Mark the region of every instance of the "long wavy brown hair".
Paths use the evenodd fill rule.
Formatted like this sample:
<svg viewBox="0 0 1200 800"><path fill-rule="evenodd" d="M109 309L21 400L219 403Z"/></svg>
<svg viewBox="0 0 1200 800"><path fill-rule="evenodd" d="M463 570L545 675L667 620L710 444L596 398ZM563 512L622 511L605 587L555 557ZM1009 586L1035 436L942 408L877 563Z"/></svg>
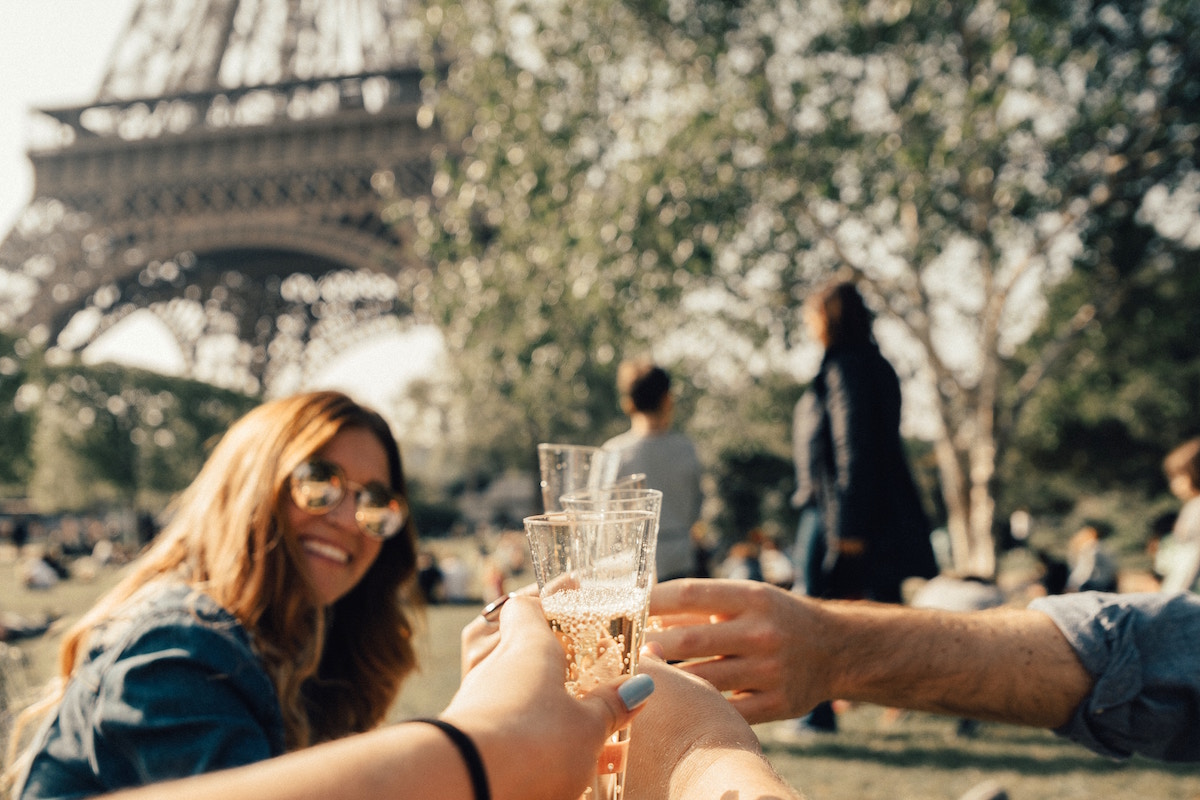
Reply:
<svg viewBox="0 0 1200 800"><path fill-rule="evenodd" d="M26 713L37 718L55 707L86 650L89 633L117 613L138 589L157 580L181 580L212 597L246 627L276 688L283 714L289 750L373 728L383 720L405 677L417 666L412 641L416 596L412 589L416 558L416 531L410 519L399 533L384 542L376 560L359 583L331 607L322 609L307 583L299 546L283 527L289 474L345 428L363 428L373 433L387 452L393 491L406 494L399 449L384 418L339 392L324 391L297 395L265 403L236 422L221 439L195 479L172 506L169 522L127 575L67 633L60 650L58 679L43 699Z"/></svg>

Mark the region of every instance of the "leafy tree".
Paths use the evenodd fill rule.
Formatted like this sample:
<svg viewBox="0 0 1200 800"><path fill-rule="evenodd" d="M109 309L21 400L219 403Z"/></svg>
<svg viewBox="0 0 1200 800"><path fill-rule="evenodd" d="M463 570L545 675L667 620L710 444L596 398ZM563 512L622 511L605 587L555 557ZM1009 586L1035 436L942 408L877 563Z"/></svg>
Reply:
<svg viewBox="0 0 1200 800"><path fill-rule="evenodd" d="M21 388L27 384L29 372L27 354L22 354L18 349L26 346L13 336L0 332L0 487L4 487L2 494L19 495L32 469L29 451L33 433L33 418Z"/></svg>
<svg viewBox="0 0 1200 800"><path fill-rule="evenodd" d="M1095 7L1085 2L1005 3L854 3L817 9L788 4L750 9L759 25L745 27L728 53L761 70L762 106L771 110L751 137L762 146L759 196L778 197L772 229L804 243L791 251L797 265L778 273L796 288L815 271L841 269L863 281L885 318L880 330L902 361L906 349L933 411L935 448L957 565L970 572L989 574L995 569L992 535L995 467L1025 400L1054 371L1073 340L1129 302L1132 288L1181 268L1176 261L1181 245L1196 246L1171 215L1196 216L1192 152L1198 137L1195 25L1200 11L1193 3L1127 3ZM1055 333L1014 383L1004 381L1015 348L1042 321ZM1047 317L1043 298L1050 289L1074 273L1083 293ZM779 244L773 235L762 249L747 251L748 263L758 263Z"/></svg>
<svg viewBox="0 0 1200 800"><path fill-rule="evenodd" d="M412 221L436 266L429 297L453 347L462 351L474 407L513 414L495 429L541 437L605 428L612 360L625 343L636 343L685 366L697 389L695 429L747 431L740 447L780 452L786 447L786 377L797 374L805 343L795 336L797 305L813 285L837 274L857 279L881 316L876 333L907 379L909 413L931 440L957 565L970 573L991 574L996 472L1031 396L1066 364L1078 341L1139 300L1137 289L1177 273L1197 243L1198 38L1200 6L1179 0L1094 4L1069 0L1015 3L747 1L739 4L700 0L644 4L592 0L574 4L448 3L435 18L452 67L429 101L452 143L434 186L434 203L399 204L396 216ZM1040 348L1016 353L1035 330ZM1048 296L1068 278L1075 290Z"/></svg>
<svg viewBox="0 0 1200 800"><path fill-rule="evenodd" d="M790 507L790 497L794 489L794 470L791 460L766 453L745 454L734 451L723 455L716 471L715 481L719 495L724 499L722 515L728 518L720 521L725 529L739 532L743 536L757 528L762 528L785 521L790 522L789 528L794 527L794 514Z"/></svg>
<svg viewBox="0 0 1200 800"><path fill-rule="evenodd" d="M1069 508L1079 493L1123 492L1138 518L1129 533L1138 541L1144 540L1148 524L1167 492L1161 466L1165 453L1184 440L1200 433L1200 320L1193 310L1200 306L1200 274L1194 253L1172 270L1128 287L1125 303L1103 323L1088 326L1064 356L1056 380L1045 382L1031 395L1014 430L1000 473L1010 509L1017 501L1034 511ZM1076 309L1088 291L1082 273L1061 285L1050 298L1051 305ZM1014 358L1014 368L1033 362L1046 345L1048 331L1036 335Z"/></svg>
<svg viewBox="0 0 1200 800"><path fill-rule="evenodd" d="M460 143L439 165L432 204L399 200L394 211L399 219L410 219L421 237L418 246L435 264L427 311L442 327L465 384L460 398L475 447L495 452L502 462L528 461L538 440L597 440L623 425L613 383L619 359L639 352L658 332L659 305L670 286L670 274L653 267L634 238L648 233L641 216L639 160L621 154L632 138L622 128L635 125L631 91L622 75L629 60L656 59L645 37L627 36L636 21L622 4L613 2L542 8L543 17L518 6L472 2L445 4L441 38L453 48L453 66L435 101L447 141ZM632 117L614 129L604 112Z"/></svg>
<svg viewBox="0 0 1200 800"><path fill-rule="evenodd" d="M792 389L795 382L761 357L762 329L730 316L696 325L684 302L703 303L701 284L722 226L744 201L723 153L694 122L697 102L712 104L707 83L712 63L692 34L714 46L724 11L685 31L666 24L648 9L615 1L532 6L475 2L441 4L437 40L451 56L448 77L431 93L430 102L449 142L463 143L447 150L435 180L432 203L397 199L393 214L418 233L417 249L435 264L427 285L415 294L428 302L421 308L442 326L464 383L458 396L475 452L492 452L500 462L529 462L535 442L556 439L596 443L625 426L614 391L615 365L623 358L649 351L674 372L680 389L678 418L701 436L700 445L711 463L725 450L750 451L763 447L785 454L787 418L756 378ZM770 421L762 425L736 410L770 407ZM704 160L699 173L691 158Z"/></svg>
<svg viewBox="0 0 1200 800"><path fill-rule="evenodd" d="M112 365L89 367L71 364L45 368L45 385L26 388L34 398L36 425L32 443L33 468L28 487L29 497L42 512L77 511L107 505L126 505L154 512L161 510L171 495L185 487L195 475L214 441L258 400L200 383Z"/></svg>

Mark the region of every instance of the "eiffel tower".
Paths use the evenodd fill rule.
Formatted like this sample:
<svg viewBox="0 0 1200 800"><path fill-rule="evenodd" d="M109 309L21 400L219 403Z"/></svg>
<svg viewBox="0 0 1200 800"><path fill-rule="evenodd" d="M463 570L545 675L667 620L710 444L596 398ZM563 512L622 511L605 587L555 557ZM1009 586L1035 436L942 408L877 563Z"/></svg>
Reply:
<svg viewBox="0 0 1200 800"><path fill-rule="evenodd" d="M411 280L423 264L412 251L402 221L388 218L389 199L424 197L431 182L430 153L441 142L422 109L417 0L141 0L112 53L95 101L82 107L40 109L49 140L31 148L35 195L0 248L0 328L28 334L54 351L79 351L134 312L146 309L160 319L181 346L188 376L254 393L298 382L353 344L401 325L410 312Z"/></svg>

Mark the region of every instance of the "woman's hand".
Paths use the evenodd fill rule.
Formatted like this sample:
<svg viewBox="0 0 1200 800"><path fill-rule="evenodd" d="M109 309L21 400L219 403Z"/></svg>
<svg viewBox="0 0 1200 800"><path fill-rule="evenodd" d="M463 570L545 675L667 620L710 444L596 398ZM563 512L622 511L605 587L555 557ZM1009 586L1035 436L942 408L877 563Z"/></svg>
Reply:
<svg viewBox="0 0 1200 800"><path fill-rule="evenodd" d="M710 683L664 663L658 645L648 645L642 652L639 670L654 677L656 695L631 727L630 758L626 779L626 800L650 798L661 800L716 800L733 796L753 800L797 797L763 757L756 734L732 706Z"/></svg>
<svg viewBox="0 0 1200 800"><path fill-rule="evenodd" d="M498 633L489 633L474 622L469 626L487 645L476 646L473 659L454 698L441 716L466 731L480 748L493 790L494 798L577 798L596 772L598 757L607 738L635 717L618 694L617 682L601 685L579 700L571 696L565 688L566 655L549 626L537 599L520 593L504 604L500 612ZM529 769L529 763L541 765L533 774Z"/></svg>
<svg viewBox="0 0 1200 800"><path fill-rule="evenodd" d="M462 629L461 636L461 673L463 678L494 649L499 640L499 607L495 611L477 616ZM538 588L536 584L529 584L490 604L489 609L503 604L507 599L517 595L538 597Z"/></svg>

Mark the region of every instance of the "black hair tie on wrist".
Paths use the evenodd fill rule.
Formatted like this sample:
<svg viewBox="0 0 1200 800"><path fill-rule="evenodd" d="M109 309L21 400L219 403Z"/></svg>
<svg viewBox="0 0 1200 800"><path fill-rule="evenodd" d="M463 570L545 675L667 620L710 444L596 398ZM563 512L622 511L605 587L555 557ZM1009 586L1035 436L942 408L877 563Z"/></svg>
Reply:
<svg viewBox="0 0 1200 800"><path fill-rule="evenodd" d="M418 718L409 721L430 724L442 730L449 738L459 751L466 765L473 788L475 800L491 800L489 784L483 762L478 750L473 742L465 733L455 726L445 721L435 718Z"/></svg>

